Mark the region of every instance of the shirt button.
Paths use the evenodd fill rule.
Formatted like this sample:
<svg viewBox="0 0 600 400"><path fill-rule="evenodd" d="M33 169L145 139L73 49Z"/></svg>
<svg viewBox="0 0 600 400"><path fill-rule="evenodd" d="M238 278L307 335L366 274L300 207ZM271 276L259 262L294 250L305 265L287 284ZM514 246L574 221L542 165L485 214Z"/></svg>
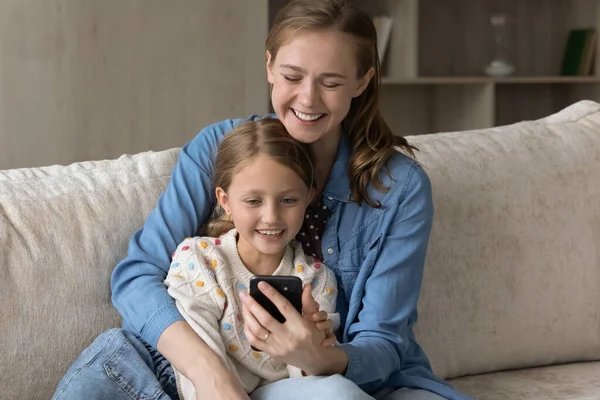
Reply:
<svg viewBox="0 0 600 400"><path fill-rule="evenodd" d="M330 255L334 254L334 250L331 248L330 247L327 251L328 254Z"/></svg>

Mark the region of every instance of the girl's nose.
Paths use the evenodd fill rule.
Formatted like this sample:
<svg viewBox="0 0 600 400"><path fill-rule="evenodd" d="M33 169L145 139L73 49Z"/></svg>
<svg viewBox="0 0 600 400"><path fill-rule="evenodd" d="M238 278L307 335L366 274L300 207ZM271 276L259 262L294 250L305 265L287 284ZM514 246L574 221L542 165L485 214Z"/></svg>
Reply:
<svg viewBox="0 0 600 400"><path fill-rule="evenodd" d="M272 225L277 223L279 218L279 209L277 205L273 204L269 204L264 207L264 209L262 217L264 223L268 224L272 224Z"/></svg>

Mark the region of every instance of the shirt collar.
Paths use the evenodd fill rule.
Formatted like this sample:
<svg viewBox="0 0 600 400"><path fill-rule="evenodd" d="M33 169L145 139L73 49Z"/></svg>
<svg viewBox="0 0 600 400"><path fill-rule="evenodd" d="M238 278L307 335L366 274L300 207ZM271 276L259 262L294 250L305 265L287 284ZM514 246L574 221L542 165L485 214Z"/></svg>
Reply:
<svg viewBox="0 0 600 400"><path fill-rule="evenodd" d="M345 202L349 202L351 196L349 179L348 174L348 167L351 150L349 140L346 134L342 133L338 147L336 159L332 168L328 182L322 195L326 197L330 200L335 200Z"/></svg>

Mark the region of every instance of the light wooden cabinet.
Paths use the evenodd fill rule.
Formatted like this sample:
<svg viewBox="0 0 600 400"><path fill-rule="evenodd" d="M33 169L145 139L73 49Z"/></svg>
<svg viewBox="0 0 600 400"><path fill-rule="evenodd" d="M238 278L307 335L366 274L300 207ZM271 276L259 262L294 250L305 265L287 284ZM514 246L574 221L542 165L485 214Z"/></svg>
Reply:
<svg viewBox="0 0 600 400"><path fill-rule="evenodd" d="M394 132L402 135L483 128L543 117L581 99L600 101L600 63L596 62L591 76L571 77L558 76L567 39L570 29L589 28L599 29L600 24L600 0L363 0L358 2L372 15L386 14L393 19L393 28L383 64L382 95L382 110ZM498 12L505 12L510 16L509 39L510 56L517 70L509 78L488 78L483 71L492 55L493 39L490 15ZM285 1L271 0L271 17Z"/></svg>

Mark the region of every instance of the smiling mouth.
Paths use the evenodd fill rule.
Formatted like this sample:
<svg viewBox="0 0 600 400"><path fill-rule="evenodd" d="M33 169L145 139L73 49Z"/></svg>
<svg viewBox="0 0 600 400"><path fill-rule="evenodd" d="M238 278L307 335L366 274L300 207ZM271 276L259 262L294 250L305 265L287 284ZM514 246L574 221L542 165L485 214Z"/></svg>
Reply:
<svg viewBox="0 0 600 400"><path fill-rule="evenodd" d="M295 116L300 120L304 122L313 122L318 120L327 115L325 114L308 114L302 113L292 108L292 110Z"/></svg>
<svg viewBox="0 0 600 400"><path fill-rule="evenodd" d="M272 237L274 238L279 237L283 234L284 230L255 230L261 235L267 237Z"/></svg>

